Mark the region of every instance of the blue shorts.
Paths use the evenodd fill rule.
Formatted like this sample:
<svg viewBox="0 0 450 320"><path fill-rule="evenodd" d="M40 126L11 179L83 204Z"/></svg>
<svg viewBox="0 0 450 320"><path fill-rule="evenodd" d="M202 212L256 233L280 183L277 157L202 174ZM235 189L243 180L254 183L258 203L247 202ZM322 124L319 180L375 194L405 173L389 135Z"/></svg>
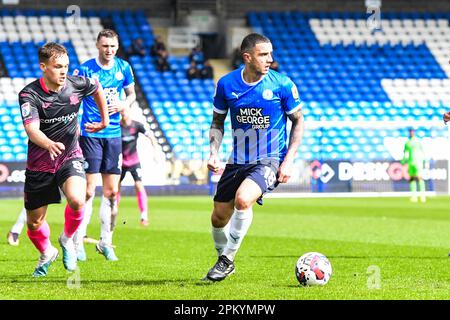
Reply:
<svg viewBox="0 0 450 320"><path fill-rule="evenodd" d="M121 175L122 157L122 141L120 137L116 138L97 138L81 136L80 139L80 148L82 149L85 160L85 169L86 173L91 174L97 173L114 174Z"/></svg>
<svg viewBox="0 0 450 320"><path fill-rule="evenodd" d="M263 204L262 198L265 193L273 191L278 186L277 175L278 167L273 164L246 164L242 165L234 164L227 164L223 173L218 183L216 193L214 197L214 201L219 202L228 202L235 198L235 194L243 181L248 178L258 184L262 192L261 197L256 201L259 205Z"/></svg>

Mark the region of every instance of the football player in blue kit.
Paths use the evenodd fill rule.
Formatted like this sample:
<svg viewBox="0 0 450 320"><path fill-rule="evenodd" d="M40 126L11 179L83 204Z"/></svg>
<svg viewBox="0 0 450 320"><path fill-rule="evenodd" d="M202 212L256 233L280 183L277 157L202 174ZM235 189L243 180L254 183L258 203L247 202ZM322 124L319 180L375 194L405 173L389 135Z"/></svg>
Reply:
<svg viewBox="0 0 450 320"><path fill-rule="evenodd" d="M235 70L224 76L218 81L214 99L214 110L210 133L210 156L207 167L214 172L218 172L219 168L218 152L222 141L226 116L230 112L233 140L233 150L217 187L211 219L213 241L218 254L218 260L207 274L205 280L220 281L235 271L234 258L251 224L253 215L252 208L255 202L262 205L262 195L271 191L280 183L287 183L293 170L293 163L303 136L303 123L302 104L296 86L288 77L270 69L271 63L273 62L271 41L263 35L253 33L244 38L241 45L241 52L245 67ZM289 140L287 143L287 117L292 123Z"/></svg>
<svg viewBox="0 0 450 320"><path fill-rule="evenodd" d="M101 201L100 212L101 229L100 240L95 249L109 260L114 261L118 259L112 247L112 237L118 210L117 199L118 187L121 175L122 157L122 143L121 138L120 111L125 108L129 108L136 98L134 86L134 77L130 64L116 56L119 45L118 34L114 30L105 29L98 34L96 45L99 53L98 57L89 60L82 64L76 73L81 76L97 79L103 87L107 101L110 118L110 125L100 132L92 133L83 130L85 123L96 122L99 117L99 112L94 100L88 96L83 102L83 112L81 120L81 129L80 146L86 160L86 169L87 185L85 217L76 235L78 260L83 261L87 259L83 244L83 239L86 234L86 229L92 214L92 203L95 195L96 179L98 172L102 175L103 196ZM123 90L127 97L122 101L120 97Z"/></svg>

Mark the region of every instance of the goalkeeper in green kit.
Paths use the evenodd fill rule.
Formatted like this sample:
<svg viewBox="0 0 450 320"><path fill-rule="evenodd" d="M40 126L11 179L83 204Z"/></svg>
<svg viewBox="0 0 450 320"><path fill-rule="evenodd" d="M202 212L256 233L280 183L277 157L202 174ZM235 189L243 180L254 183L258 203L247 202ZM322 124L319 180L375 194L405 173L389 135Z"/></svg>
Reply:
<svg viewBox="0 0 450 320"><path fill-rule="evenodd" d="M423 169L425 165L426 159L421 142L415 135L414 129L409 129L409 133L410 137L406 143L404 149L404 156L402 160L402 164L408 163L408 173L410 177L410 183L409 183L411 194L412 192L411 201L416 202L418 201L417 192L417 187L416 183L418 184L420 195L420 202L426 202L425 191L425 183L422 177Z"/></svg>

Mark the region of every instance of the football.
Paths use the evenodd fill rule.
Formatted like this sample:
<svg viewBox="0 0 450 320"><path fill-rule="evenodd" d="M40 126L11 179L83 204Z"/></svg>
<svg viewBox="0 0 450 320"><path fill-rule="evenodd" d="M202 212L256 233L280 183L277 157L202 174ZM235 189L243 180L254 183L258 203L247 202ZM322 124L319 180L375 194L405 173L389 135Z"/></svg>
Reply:
<svg viewBox="0 0 450 320"><path fill-rule="evenodd" d="M296 277L300 284L304 286L322 286L327 284L332 274L332 267L330 262L325 255L317 252L309 252L304 254L298 259L295 267L295 271Z"/></svg>

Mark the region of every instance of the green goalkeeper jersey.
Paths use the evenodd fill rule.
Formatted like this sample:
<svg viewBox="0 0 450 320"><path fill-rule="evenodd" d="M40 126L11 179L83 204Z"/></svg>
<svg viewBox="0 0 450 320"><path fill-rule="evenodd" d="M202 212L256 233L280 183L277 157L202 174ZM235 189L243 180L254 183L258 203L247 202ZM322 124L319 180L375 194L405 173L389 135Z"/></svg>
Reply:
<svg viewBox="0 0 450 320"><path fill-rule="evenodd" d="M420 140L414 136L407 141L404 148L404 156L402 160L402 164L403 164L407 161L408 165L410 166L423 167L425 159L425 155Z"/></svg>

